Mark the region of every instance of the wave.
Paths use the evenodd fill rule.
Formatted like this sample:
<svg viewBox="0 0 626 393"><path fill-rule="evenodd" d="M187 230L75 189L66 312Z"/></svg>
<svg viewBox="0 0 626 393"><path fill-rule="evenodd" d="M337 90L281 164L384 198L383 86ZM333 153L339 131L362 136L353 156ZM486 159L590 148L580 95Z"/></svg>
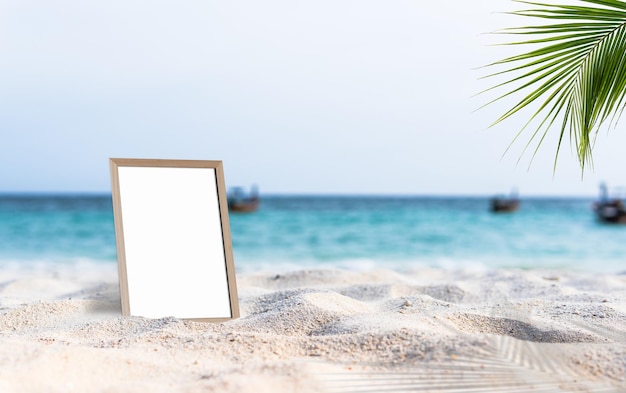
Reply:
<svg viewBox="0 0 626 393"><path fill-rule="evenodd" d="M481 259L436 257L410 258L401 259L380 257L376 258L343 258L327 259L303 258L273 258L235 257L235 268L238 273L249 273L265 271L274 272L285 272L318 269L337 269L351 271L372 271L382 269L400 272L408 272L425 269L459 270L477 272L498 269L545 270L567 270L585 272L612 273L623 273L625 269L621 259L610 259L579 261L574 262L561 258L535 260L521 259L485 258ZM117 273L117 261L112 259L99 259L87 257L56 257L51 256L35 258L0 258L0 275L7 277L12 273L18 273L59 272L67 273L78 272L85 274L101 272L105 274L112 272Z"/></svg>

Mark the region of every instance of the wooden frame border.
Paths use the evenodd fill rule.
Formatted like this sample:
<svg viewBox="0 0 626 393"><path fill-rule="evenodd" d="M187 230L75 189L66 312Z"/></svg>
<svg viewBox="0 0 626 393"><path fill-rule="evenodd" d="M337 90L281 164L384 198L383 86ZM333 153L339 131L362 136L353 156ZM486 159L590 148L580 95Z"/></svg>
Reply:
<svg viewBox="0 0 626 393"><path fill-rule="evenodd" d="M230 304L231 318L181 318L195 321L210 322L221 322L240 317L233 253L227 203L226 189L222 161L196 160L145 159L110 158L109 161L111 177L112 195L118 262L118 270L122 311L123 316L131 316L125 249L123 222L121 206L121 198L118 168L127 166L138 167L200 168L210 168L215 170L217 191L217 196L219 207L221 223L223 244L225 256L225 264Z"/></svg>

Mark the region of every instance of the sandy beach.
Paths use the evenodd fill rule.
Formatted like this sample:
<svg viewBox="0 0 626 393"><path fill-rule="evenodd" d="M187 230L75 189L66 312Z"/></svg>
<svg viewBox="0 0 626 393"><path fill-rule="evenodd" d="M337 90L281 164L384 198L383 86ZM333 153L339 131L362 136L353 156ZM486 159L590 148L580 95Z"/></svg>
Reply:
<svg viewBox="0 0 626 393"><path fill-rule="evenodd" d="M61 267L7 268L0 270L0 392L300 392L473 391L626 391L626 276L555 271L418 269L412 272L324 270L249 273L237 275L242 318L219 324L192 322L172 318L150 319L121 316L116 265L80 265Z"/></svg>

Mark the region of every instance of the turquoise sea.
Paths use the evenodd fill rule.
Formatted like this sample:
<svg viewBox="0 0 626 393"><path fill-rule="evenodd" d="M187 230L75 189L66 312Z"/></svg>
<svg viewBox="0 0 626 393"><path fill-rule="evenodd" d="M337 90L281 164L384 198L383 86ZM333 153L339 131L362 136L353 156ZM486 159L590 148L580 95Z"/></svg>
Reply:
<svg viewBox="0 0 626 393"><path fill-rule="evenodd" d="M353 269L389 268L403 270L426 267L463 268L561 268L587 271L626 272L626 226L607 225L596 221L591 210L592 199L560 198L523 198L520 210L512 214L494 214L488 211L489 197L359 196L264 196L259 211L249 214L231 214L230 218L236 269L240 271L292 269L329 266ZM80 195L0 194L0 265L53 264L66 264L78 261L93 261L97 263L116 263L115 235L110 195Z"/></svg>

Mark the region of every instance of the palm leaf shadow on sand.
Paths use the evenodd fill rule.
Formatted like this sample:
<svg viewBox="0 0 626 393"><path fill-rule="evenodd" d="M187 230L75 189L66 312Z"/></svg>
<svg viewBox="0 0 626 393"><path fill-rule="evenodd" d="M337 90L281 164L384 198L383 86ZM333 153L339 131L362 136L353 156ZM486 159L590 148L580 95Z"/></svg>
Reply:
<svg viewBox="0 0 626 393"><path fill-rule="evenodd" d="M576 324L581 330L574 332L553 329L543 330L531 324L516 319L468 314L458 314L442 323L442 328L447 328L461 334L483 333L488 335L489 345L482 348L476 356L458 356L451 354L449 359L439 362L412 363L399 366L391 366L383 363L362 365L358 371L331 373L321 376L329 392L337 393L412 392L559 392L626 392L626 386L623 382L602 380L581 376L579 367L574 367L567 346L573 343L598 343L598 337L620 344L626 343L624 332L586 324Z"/></svg>
<svg viewBox="0 0 626 393"><path fill-rule="evenodd" d="M626 386L610 384L605 381L582 380L577 370L570 366L563 355L562 348L559 344L536 342L517 339L509 336L494 336L490 338L491 344L484 351L482 355L470 357L458 357L453 355L446 361L406 365L395 367L393 371L383 370L386 365L376 364L365 365L357 371L341 373L328 373L321 376L329 392L337 393L412 392L601 392L623 392Z"/></svg>

